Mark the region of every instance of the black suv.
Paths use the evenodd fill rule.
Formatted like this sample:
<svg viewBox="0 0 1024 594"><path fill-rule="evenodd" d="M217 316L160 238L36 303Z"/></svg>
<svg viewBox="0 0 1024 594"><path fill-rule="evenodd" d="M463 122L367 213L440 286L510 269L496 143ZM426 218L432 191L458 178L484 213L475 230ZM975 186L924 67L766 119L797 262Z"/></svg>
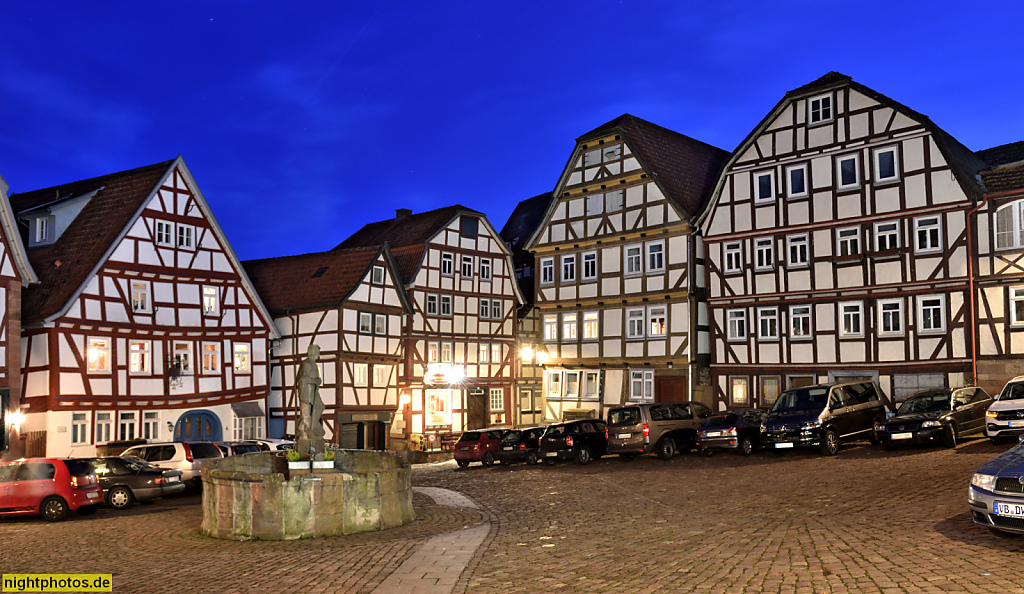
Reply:
<svg viewBox="0 0 1024 594"><path fill-rule="evenodd" d="M605 456L607 449L606 424L602 421L594 419L581 420L559 423L548 426L540 440L538 456L547 464L551 465L557 460L574 460L577 464L584 465L594 458Z"/></svg>
<svg viewBox="0 0 1024 594"><path fill-rule="evenodd" d="M880 390L873 381L856 381L816 385L788 390L780 395L762 424L761 438L764 448L781 449L799 447L820 447L823 455L836 455L841 441L865 438L876 441L875 427L885 420L885 407L879 396Z"/></svg>

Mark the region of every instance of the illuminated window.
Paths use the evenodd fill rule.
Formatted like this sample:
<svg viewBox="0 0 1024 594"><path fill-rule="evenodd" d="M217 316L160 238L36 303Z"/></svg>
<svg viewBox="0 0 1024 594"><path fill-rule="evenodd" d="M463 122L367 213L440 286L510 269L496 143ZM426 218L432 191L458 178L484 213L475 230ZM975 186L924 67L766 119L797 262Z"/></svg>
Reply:
<svg viewBox="0 0 1024 594"><path fill-rule="evenodd" d="M583 340L596 340L600 337L598 333L599 327L599 313L595 311L583 313Z"/></svg>
<svg viewBox="0 0 1024 594"><path fill-rule="evenodd" d="M180 374L193 374L193 369L191 364L192 346L192 342L185 342L177 341L173 343L173 357L174 365L177 367Z"/></svg>
<svg viewBox="0 0 1024 594"><path fill-rule="evenodd" d="M387 376L388 366L382 365L373 365L373 385L376 387L387 387Z"/></svg>
<svg viewBox="0 0 1024 594"><path fill-rule="evenodd" d="M234 369L236 373L249 373L250 369L250 346L247 344L234 344Z"/></svg>
<svg viewBox="0 0 1024 594"><path fill-rule="evenodd" d="M88 342L87 356L88 360L88 370L91 372L110 372L110 344L109 339L103 338L90 338Z"/></svg>
<svg viewBox="0 0 1024 594"><path fill-rule="evenodd" d="M207 374L215 374L220 372L221 349L219 343L214 343L204 342L202 345L202 373Z"/></svg>
<svg viewBox="0 0 1024 594"><path fill-rule="evenodd" d="M664 306L652 306L648 308L648 336L652 338L656 338L665 337L667 330L667 308Z"/></svg>
<svg viewBox="0 0 1024 594"><path fill-rule="evenodd" d="M353 364L353 382L355 387L366 387L368 378L368 364L362 363Z"/></svg>
<svg viewBox="0 0 1024 594"><path fill-rule="evenodd" d="M151 345L149 341L134 341L129 341L129 372L135 374L139 374L150 373Z"/></svg>
<svg viewBox="0 0 1024 594"><path fill-rule="evenodd" d="M504 388L491 388L489 391L489 410L491 413L495 413L504 411Z"/></svg>
<svg viewBox="0 0 1024 594"><path fill-rule="evenodd" d="M144 281L131 281L132 311L138 313L149 313L151 310L149 292L149 283Z"/></svg>
<svg viewBox="0 0 1024 594"><path fill-rule="evenodd" d="M203 292L203 313L206 315L219 315L219 300L218 289L215 287L204 286L202 290Z"/></svg>
<svg viewBox="0 0 1024 594"><path fill-rule="evenodd" d="M491 345L491 364L499 364L503 362L502 353L502 347L500 343L496 343Z"/></svg>
<svg viewBox="0 0 1024 594"><path fill-rule="evenodd" d="M557 314L548 314L543 316L543 324L544 340L549 342L558 340L558 318Z"/></svg>
<svg viewBox="0 0 1024 594"><path fill-rule="evenodd" d="M490 352L489 345L482 342L479 346L478 363L485 364L489 362L489 354Z"/></svg>
<svg viewBox="0 0 1024 594"><path fill-rule="evenodd" d="M440 362L445 363L453 363L453 358L454 344L451 342L441 342L441 358Z"/></svg>
<svg viewBox="0 0 1024 594"><path fill-rule="evenodd" d="M562 313L562 341L575 341L577 338L577 323L578 317L576 313Z"/></svg>
<svg viewBox="0 0 1024 594"><path fill-rule="evenodd" d="M428 363L434 363L439 362L439 342L427 342L427 359Z"/></svg>
<svg viewBox="0 0 1024 594"><path fill-rule="evenodd" d="M737 405L744 405L748 404L748 377L730 377L730 395L732 404Z"/></svg>

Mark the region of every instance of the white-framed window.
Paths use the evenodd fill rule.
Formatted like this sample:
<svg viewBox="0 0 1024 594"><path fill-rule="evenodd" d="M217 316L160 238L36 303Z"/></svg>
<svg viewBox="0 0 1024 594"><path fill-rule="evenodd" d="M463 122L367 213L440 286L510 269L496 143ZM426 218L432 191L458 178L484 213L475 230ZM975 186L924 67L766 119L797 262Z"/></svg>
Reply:
<svg viewBox="0 0 1024 594"><path fill-rule="evenodd" d="M451 403L451 394L449 390L425 390L426 400L425 422L428 427L435 426L450 426L452 422Z"/></svg>
<svg viewBox="0 0 1024 594"><path fill-rule="evenodd" d="M585 281L595 280L598 275L597 260L597 251L590 251L582 253L582 279Z"/></svg>
<svg viewBox="0 0 1024 594"><path fill-rule="evenodd" d="M377 364L373 365L373 387L387 387L387 376L388 366Z"/></svg>
<svg viewBox="0 0 1024 594"><path fill-rule="evenodd" d="M177 247L181 249L186 249L190 250L195 248L195 228L189 225L177 224Z"/></svg>
<svg viewBox="0 0 1024 594"><path fill-rule="evenodd" d="M645 308L627 308L625 312L626 318L626 339L641 339L645 338Z"/></svg>
<svg viewBox="0 0 1024 594"><path fill-rule="evenodd" d="M138 340L129 340L129 372L133 374L147 374L151 373L151 357L152 347L150 341Z"/></svg>
<svg viewBox="0 0 1024 594"><path fill-rule="evenodd" d="M933 296L921 296L917 297L918 310L918 334L937 333L945 332L945 298L942 294Z"/></svg>
<svg viewBox="0 0 1024 594"><path fill-rule="evenodd" d="M543 316L543 331L544 341L549 342L553 342L558 340L558 318L557 314L547 314Z"/></svg>
<svg viewBox="0 0 1024 594"><path fill-rule="evenodd" d="M250 366L250 345L247 343L235 343L233 346L233 365L235 373L248 373L251 371Z"/></svg>
<svg viewBox="0 0 1024 594"><path fill-rule="evenodd" d="M665 268L664 249L664 241L658 241L654 242L649 242L644 245L647 253L647 273L659 273L664 272Z"/></svg>
<svg viewBox="0 0 1024 594"><path fill-rule="evenodd" d="M915 239L915 253L930 253L942 251L941 238L941 225L939 215L933 216L914 218Z"/></svg>
<svg viewBox="0 0 1024 594"><path fill-rule="evenodd" d="M441 342L440 363L453 363L454 346L454 342Z"/></svg>
<svg viewBox="0 0 1024 594"><path fill-rule="evenodd" d="M771 307L767 308L758 308L757 314L758 316L758 340L778 340L779 336L778 327L778 319L779 315L777 307Z"/></svg>
<svg viewBox="0 0 1024 594"><path fill-rule="evenodd" d="M727 273L737 273L742 271L743 264L742 251L742 242L728 242L723 244L723 249L724 271Z"/></svg>
<svg viewBox="0 0 1024 594"><path fill-rule="evenodd" d="M874 248L876 252L881 252L898 249L900 246L899 222L894 221L874 223L874 234L875 244Z"/></svg>
<svg viewBox="0 0 1024 594"><path fill-rule="evenodd" d="M188 341L174 341L172 346L173 352L173 361L178 370L178 374L189 375L193 374L193 367L191 362L192 356L192 343Z"/></svg>
<svg viewBox="0 0 1024 594"><path fill-rule="evenodd" d="M150 298L150 282L134 280L130 282L131 288L132 310L135 313L151 313L152 310Z"/></svg>
<svg viewBox="0 0 1024 594"><path fill-rule="evenodd" d="M730 390L730 400L733 405L747 405L749 402L749 377L744 377L729 376Z"/></svg>
<svg viewBox="0 0 1024 594"><path fill-rule="evenodd" d="M452 295L440 295L439 301L440 303L440 316L447 317L452 316Z"/></svg>
<svg viewBox="0 0 1024 594"><path fill-rule="evenodd" d="M264 437L263 430L263 417L238 417L236 416L233 421L233 435L235 440L246 440L259 439Z"/></svg>
<svg viewBox="0 0 1024 594"><path fill-rule="evenodd" d="M489 388L489 412L494 413L503 412L505 408L504 397L504 388Z"/></svg>
<svg viewBox="0 0 1024 594"><path fill-rule="evenodd" d="M841 302L839 305L841 313L840 337L858 337L863 336L864 332L863 325L863 302Z"/></svg>
<svg viewBox="0 0 1024 594"><path fill-rule="evenodd" d="M580 373L573 371L566 371L564 374L564 388L565 392L564 397L567 399L578 399L580 394Z"/></svg>
<svg viewBox="0 0 1024 594"><path fill-rule="evenodd" d="M667 331L667 307L663 305L658 306L649 306L647 311L648 321L647 325L648 331L648 337L653 338L665 338Z"/></svg>
<svg viewBox="0 0 1024 594"><path fill-rule="evenodd" d="M49 224L48 217L39 217L35 219L36 223L35 232L35 242L38 243L47 242L49 233L48 232Z"/></svg>
<svg viewBox="0 0 1024 594"><path fill-rule="evenodd" d="M600 372L596 371L583 372L583 379L582 398L588 400L597 400L600 396Z"/></svg>
<svg viewBox="0 0 1024 594"><path fill-rule="evenodd" d="M615 190L610 192L605 192L605 211L610 213L619 211L623 209L624 199L624 190Z"/></svg>
<svg viewBox="0 0 1024 594"><path fill-rule="evenodd" d="M492 261L490 258L486 258L480 257L480 280L488 281L492 279Z"/></svg>
<svg viewBox="0 0 1024 594"><path fill-rule="evenodd" d="M627 276L633 276L642 274L643 270L642 265L642 246L638 244L625 246L624 251L624 274Z"/></svg>
<svg viewBox="0 0 1024 594"><path fill-rule="evenodd" d="M485 343L480 343L478 350L478 363L483 364L489 363L489 358L490 350L489 345Z"/></svg>
<svg viewBox="0 0 1024 594"><path fill-rule="evenodd" d="M833 119L833 101L831 92L826 94L815 96L808 99L808 122L812 125L830 121Z"/></svg>
<svg viewBox="0 0 1024 594"><path fill-rule="evenodd" d="M835 160L836 168L836 183L839 190L855 188L860 186L859 153L837 156Z"/></svg>
<svg viewBox="0 0 1024 594"><path fill-rule="evenodd" d="M137 417L135 412L120 412L118 415L118 440L123 441L136 439L137 431Z"/></svg>
<svg viewBox="0 0 1024 594"><path fill-rule="evenodd" d="M654 395L654 370L630 370L630 391L629 396L630 400L635 401L644 402L653 401Z"/></svg>
<svg viewBox="0 0 1024 594"><path fill-rule="evenodd" d="M874 181L877 183L884 183L898 180L900 175L899 166L898 148L894 146L873 149L874 173Z"/></svg>
<svg viewBox="0 0 1024 594"><path fill-rule="evenodd" d="M540 259L540 283L543 285L549 285L554 283L554 258L549 257Z"/></svg>
<svg viewBox="0 0 1024 594"><path fill-rule="evenodd" d="M202 342L202 374L213 374L220 373L221 367L221 345L217 342Z"/></svg>
<svg viewBox="0 0 1024 594"><path fill-rule="evenodd" d="M787 265L792 268L808 266L808 245L809 241L808 234L788 235L786 239L787 245Z"/></svg>
<svg viewBox="0 0 1024 594"><path fill-rule="evenodd" d="M482 319L489 319L491 316L490 303L490 299L480 299L479 306L479 317Z"/></svg>
<svg viewBox="0 0 1024 594"><path fill-rule="evenodd" d="M902 335L904 331L903 299L887 299L885 300L878 300L879 324L878 333L882 336L887 336Z"/></svg>
<svg viewBox="0 0 1024 594"><path fill-rule="evenodd" d="M373 315L369 312L359 312L358 317L359 315L358 332L361 334L371 334L373 329L372 322Z"/></svg>
<svg viewBox="0 0 1024 594"><path fill-rule="evenodd" d="M599 312L595 311L583 312L583 340L588 341L598 340L600 338L599 333Z"/></svg>
<svg viewBox="0 0 1024 594"><path fill-rule="evenodd" d="M96 423L95 440L97 444L107 443L111 440L112 428L112 412L96 412Z"/></svg>
<svg viewBox="0 0 1024 594"><path fill-rule="evenodd" d="M746 314L746 309L734 309L726 311L727 323L727 339L730 341L741 341L747 339Z"/></svg>
<svg viewBox="0 0 1024 594"><path fill-rule="evenodd" d="M219 314L219 293L218 288L209 286L202 287L203 307L203 311L204 315L214 316Z"/></svg>
<svg viewBox="0 0 1024 594"><path fill-rule="evenodd" d="M379 285L383 285L385 280L385 270L383 266L378 265L374 265L372 269L371 284Z"/></svg>
<svg viewBox="0 0 1024 594"><path fill-rule="evenodd" d="M159 440L160 433L159 428L160 420L158 412L143 412L142 438L148 440Z"/></svg>
<svg viewBox="0 0 1024 594"><path fill-rule="evenodd" d="M472 256L463 255L461 258L461 264L460 275L465 278L466 277L472 277L473 275L474 262Z"/></svg>
<svg viewBox="0 0 1024 594"><path fill-rule="evenodd" d="M379 335L386 336L388 332L387 327L387 322L388 318L386 314L374 314L374 334Z"/></svg>
<svg viewBox="0 0 1024 594"><path fill-rule="evenodd" d="M857 255L861 253L860 244L860 227L849 227L836 230L837 251L837 255L841 257Z"/></svg>
<svg viewBox="0 0 1024 594"><path fill-rule="evenodd" d="M561 390L561 385L562 371L549 371L546 375L546 395L549 400L556 400L561 399L562 395Z"/></svg>
<svg viewBox="0 0 1024 594"><path fill-rule="evenodd" d="M1024 325L1024 286L1009 287L1009 301L1011 325L1017 326Z"/></svg>
<svg viewBox="0 0 1024 594"><path fill-rule="evenodd" d="M427 294L425 298L425 311L426 315L431 316L438 316L438 304L439 300L437 294Z"/></svg>
<svg viewBox="0 0 1024 594"><path fill-rule="evenodd" d="M502 354L502 345L499 343L494 343L490 345L491 347L491 354L490 358L491 364L500 364L504 361Z"/></svg>
<svg viewBox="0 0 1024 594"><path fill-rule="evenodd" d="M451 253L443 252L441 255L441 267L440 274L446 276L454 276L454 255Z"/></svg>
<svg viewBox="0 0 1024 594"><path fill-rule="evenodd" d="M587 196L586 201L586 215L589 216L598 215L603 213L604 201L604 194L595 194Z"/></svg>
<svg viewBox="0 0 1024 594"><path fill-rule="evenodd" d="M490 317L495 320L499 320L503 319L503 300L497 299L491 299L491 312Z"/></svg>
<svg viewBox="0 0 1024 594"><path fill-rule="evenodd" d="M368 387L368 364L364 363L355 363L353 366L353 383L354 387Z"/></svg>
<svg viewBox="0 0 1024 594"><path fill-rule="evenodd" d="M575 254L569 254L561 256L562 273L561 276L561 282L565 283L570 282L575 282L576 278L576 258Z"/></svg>
<svg viewBox="0 0 1024 594"><path fill-rule="evenodd" d="M1011 249L1024 247L1024 210L1024 200L1019 200L1000 207L995 213L996 249Z"/></svg>
<svg viewBox="0 0 1024 594"><path fill-rule="evenodd" d="M755 204L767 203L775 200L775 174L773 169L768 171L756 172L753 175L754 191L754 200Z"/></svg>
<svg viewBox="0 0 1024 594"><path fill-rule="evenodd" d="M427 363L435 363L439 362L439 342L431 341L427 343Z"/></svg>
<svg viewBox="0 0 1024 594"><path fill-rule="evenodd" d="M75 445L84 444L88 442L87 428L88 428L88 414L84 412L79 413L73 413L72 417L71 438L72 444Z"/></svg>
<svg viewBox="0 0 1024 594"><path fill-rule="evenodd" d="M110 371L110 339L106 338L89 338L87 350L88 371L96 373Z"/></svg>
<svg viewBox="0 0 1024 594"><path fill-rule="evenodd" d="M770 238L754 239L755 253L755 268L758 270L770 270L774 268L775 259L774 256L774 239Z"/></svg>
<svg viewBox="0 0 1024 594"><path fill-rule="evenodd" d="M803 163L786 167L786 189L787 199L799 198L808 196L807 177L807 164Z"/></svg>
<svg viewBox="0 0 1024 594"><path fill-rule="evenodd" d="M562 313L562 341L577 341L578 317L577 313Z"/></svg>
<svg viewBox="0 0 1024 594"><path fill-rule="evenodd" d="M799 305L789 307L790 331L790 340L803 340L812 338L812 308L808 305Z"/></svg>
<svg viewBox="0 0 1024 594"><path fill-rule="evenodd" d="M156 220L154 225L155 235L155 244L163 246L172 246L173 230L173 223L165 221Z"/></svg>

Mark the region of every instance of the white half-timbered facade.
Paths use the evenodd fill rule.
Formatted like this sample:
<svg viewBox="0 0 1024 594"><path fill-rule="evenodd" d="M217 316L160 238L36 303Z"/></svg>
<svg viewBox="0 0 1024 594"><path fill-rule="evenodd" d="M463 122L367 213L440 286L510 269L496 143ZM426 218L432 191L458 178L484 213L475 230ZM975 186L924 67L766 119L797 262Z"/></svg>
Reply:
<svg viewBox="0 0 1024 594"><path fill-rule="evenodd" d="M534 254L535 301L540 329L536 352L545 368L543 382L545 419L553 420L582 415L604 415L604 408L630 401L670 401L703 398L696 384L699 366L707 364L708 340L702 290L702 253L690 219L700 213L727 152L626 114L578 138L572 154L537 229L525 247Z"/></svg>
<svg viewBox="0 0 1024 594"><path fill-rule="evenodd" d="M970 214L982 196L977 174L985 164L926 117L838 73L832 73L787 94L733 153L699 222L707 248L708 292L713 350L712 367L716 406L768 406L787 387L854 378L876 379L889 399L900 400L921 388L959 385L973 380L971 340Z"/></svg>
<svg viewBox="0 0 1024 594"><path fill-rule="evenodd" d="M28 257L41 282L25 290L22 311L22 403L28 405L23 430L45 436L42 448L28 455L89 456L110 442L265 437L265 401L268 391L268 341L278 336L270 317L252 287L182 158L173 161L27 193L12 194L10 202L23 230Z"/></svg>
<svg viewBox="0 0 1024 594"><path fill-rule="evenodd" d="M513 426L515 418L513 404L516 310L523 300L515 281L510 252L483 214L457 205L414 215L407 209L397 210L395 219L368 224L340 244L336 249L390 245L414 314L406 316L403 331L403 362L399 369L400 409L391 429L393 438L410 440L432 433L458 433L470 427Z"/></svg>
<svg viewBox="0 0 1024 594"><path fill-rule="evenodd" d="M298 405L295 378L309 346L316 343L320 350L319 362L322 382L319 392L325 408L322 418L325 428L325 439L347 449L387 449L391 427L399 408L399 374L403 352L402 335L404 318L413 312L387 244L380 248L358 248L244 262L248 275L273 316L282 339L272 347L268 409L271 437L294 433Z"/></svg>

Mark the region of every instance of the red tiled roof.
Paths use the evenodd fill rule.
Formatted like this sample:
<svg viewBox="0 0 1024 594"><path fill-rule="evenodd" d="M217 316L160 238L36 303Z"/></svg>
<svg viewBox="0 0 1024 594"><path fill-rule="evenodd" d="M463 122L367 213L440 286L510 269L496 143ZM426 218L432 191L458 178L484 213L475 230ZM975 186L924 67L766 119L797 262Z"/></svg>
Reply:
<svg viewBox="0 0 1024 594"><path fill-rule="evenodd" d="M26 322L39 322L59 312L68 302L128 224L169 168L176 161L172 160L131 170L10 196L9 201L15 214L61 199L73 197L99 190L60 237L52 246L27 250L28 259L38 275L40 283L25 288L22 295L22 319Z"/></svg>
<svg viewBox="0 0 1024 594"><path fill-rule="evenodd" d="M269 310L275 314L290 311L339 305L357 286L382 249L377 247L367 247L246 261L242 263L257 292ZM320 275L314 276L322 269Z"/></svg>
<svg viewBox="0 0 1024 594"><path fill-rule="evenodd" d="M1024 194L1024 164L1009 166L982 172L981 175L988 194L996 194L1017 191Z"/></svg>

